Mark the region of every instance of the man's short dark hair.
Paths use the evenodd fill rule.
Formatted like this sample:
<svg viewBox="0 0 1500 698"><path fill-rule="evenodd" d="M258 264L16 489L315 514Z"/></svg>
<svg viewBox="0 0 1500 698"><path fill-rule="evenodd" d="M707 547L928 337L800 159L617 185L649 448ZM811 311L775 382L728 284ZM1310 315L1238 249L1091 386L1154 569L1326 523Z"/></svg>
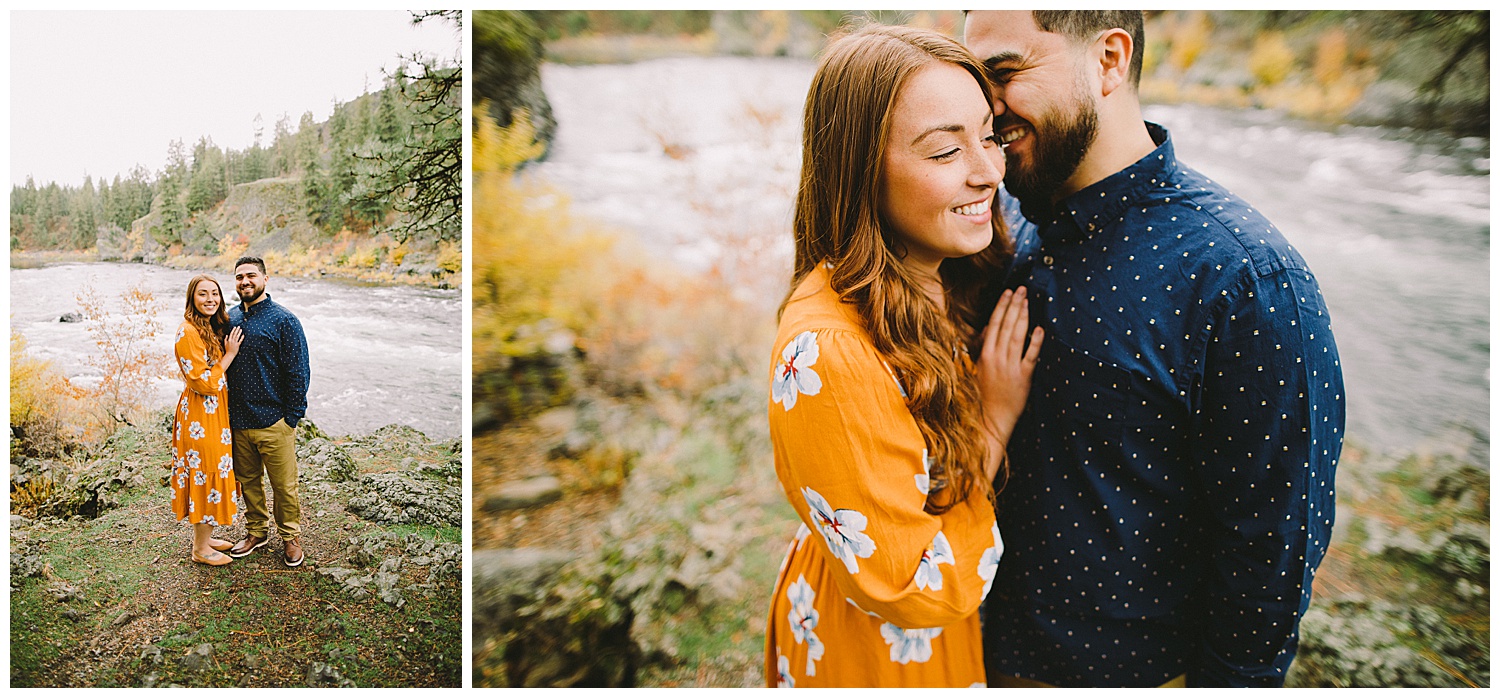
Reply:
<svg viewBox="0 0 1500 698"><path fill-rule="evenodd" d="M258 267L262 275L266 275L266 269L264 261L261 258L252 256L239 257L234 266L235 269L244 264L253 264Z"/></svg>
<svg viewBox="0 0 1500 698"><path fill-rule="evenodd" d="M1076 42L1091 42L1099 33L1110 29L1119 28L1130 34L1134 45L1129 71L1129 79L1138 92L1145 48L1143 12L1139 10L1063 11L1032 10L1033 17L1039 28L1047 32L1060 34Z"/></svg>

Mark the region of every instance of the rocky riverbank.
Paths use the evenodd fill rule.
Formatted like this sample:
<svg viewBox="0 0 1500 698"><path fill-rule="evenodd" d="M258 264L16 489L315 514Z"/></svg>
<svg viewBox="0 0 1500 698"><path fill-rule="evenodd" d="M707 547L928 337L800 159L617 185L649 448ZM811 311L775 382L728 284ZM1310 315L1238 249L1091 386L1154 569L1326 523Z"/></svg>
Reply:
<svg viewBox="0 0 1500 698"><path fill-rule="evenodd" d="M475 437L474 680L476 686L759 686L763 680L762 646L771 582L796 522L771 473L757 380L741 380L693 404L668 400L614 400L586 394L569 404ZM1348 445L1340 468L1338 525L1301 632L1301 647L1288 686L1489 686L1489 474L1476 460L1484 446L1455 433L1444 448L1398 458L1373 455Z"/></svg>
<svg viewBox="0 0 1500 698"><path fill-rule="evenodd" d="M409 427L390 426L361 437L331 438L306 419L297 430L306 564L295 569L283 566L278 538L257 554L213 569L188 561L189 529L172 519L166 490L170 413L144 427L122 427L106 443L56 459L13 458L11 477L11 686L459 686L462 657L461 441L435 442ZM218 529L216 536L235 541L245 534L242 524Z"/></svg>

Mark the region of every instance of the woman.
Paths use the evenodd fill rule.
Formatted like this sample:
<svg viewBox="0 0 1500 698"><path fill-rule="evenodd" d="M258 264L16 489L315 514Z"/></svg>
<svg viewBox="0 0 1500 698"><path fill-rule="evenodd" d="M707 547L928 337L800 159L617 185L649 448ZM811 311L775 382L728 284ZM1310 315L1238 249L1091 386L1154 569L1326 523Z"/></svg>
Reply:
<svg viewBox="0 0 1500 698"><path fill-rule="evenodd" d="M177 405L173 439L172 509L177 520L187 519L193 526L192 561L215 566L228 564L232 559L221 552L231 547L233 543L211 537L216 525L231 525L239 514L238 494L233 472L232 437L229 420L225 372L236 356L243 338L239 328L230 329L219 284L207 275L196 276L188 284L184 322L179 326L174 352L186 386Z"/></svg>
<svg viewBox="0 0 1500 698"><path fill-rule="evenodd" d="M770 424L778 479L803 522L777 581L767 633L767 684L774 686L967 686L985 683L977 610L991 583L1003 548L992 508L991 482L1002 473L1005 444L1025 401L1042 336L1038 327L1027 342L1025 290L1004 293L986 320L980 308L980 288L1003 271L1011 256L1010 240L993 208L1005 161L992 129L990 90L979 62L957 42L929 31L879 25L859 30L831 45L815 73L804 113L802 172L794 220L795 253L793 289L783 304L772 366Z"/></svg>

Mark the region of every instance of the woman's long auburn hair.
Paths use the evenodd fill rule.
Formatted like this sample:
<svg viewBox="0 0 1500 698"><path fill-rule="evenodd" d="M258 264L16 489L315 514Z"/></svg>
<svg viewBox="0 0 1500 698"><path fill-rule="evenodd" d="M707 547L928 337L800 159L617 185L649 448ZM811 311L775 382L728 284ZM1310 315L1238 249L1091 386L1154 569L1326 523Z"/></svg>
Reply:
<svg viewBox="0 0 1500 698"><path fill-rule="evenodd" d="M192 278L187 286L186 305L184 318L194 326L207 347L209 365L215 364L222 358L224 351L223 341L230 329L230 322L226 310L227 304L222 293L222 288L214 278L208 275L199 275ZM203 315L196 307L194 299L197 288L203 282L213 283L220 291L221 297L219 307L213 316Z"/></svg>
<svg viewBox="0 0 1500 698"><path fill-rule="evenodd" d="M831 287L855 309L878 352L897 374L907 394L906 402L928 447L931 485L925 509L939 514L976 492L993 498L993 488L983 472L986 445L981 429L982 409L976 380L956 359L957 348L970 346L987 320L980 311L982 288L1008 265L1014 252L1000 215L992 215L993 241L978 254L945 260L939 270L947 301L946 317L924 293L915 274L902 264L903 249L894 229L881 220L879 189L893 108L898 94L912 74L938 61L960 66L972 74L989 102L993 94L980 61L960 43L935 32L907 27L869 24L833 42L822 57L809 90L804 113L802 166L793 224L795 250L792 292L819 263L831 263Z"/></svg>

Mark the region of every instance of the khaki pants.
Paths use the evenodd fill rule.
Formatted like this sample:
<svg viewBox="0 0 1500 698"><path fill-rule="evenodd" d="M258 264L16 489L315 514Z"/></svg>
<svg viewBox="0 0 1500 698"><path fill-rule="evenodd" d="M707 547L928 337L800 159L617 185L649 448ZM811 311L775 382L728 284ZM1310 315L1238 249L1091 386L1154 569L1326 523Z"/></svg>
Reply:
<svg viewBox="0 0 1500 698"><path fill-rule="evenodd" d="M1055 688L1055 686L1038 681L1014 676L1002 675L992 680L991 686L996 687L1025 688ZM1183 674L1163 684L1158 688L1186 688L1186 675Z"/></svg>
<svg viewBox="0 0 1500 698"><path fill-rule="evenodd" d="M283 540L296 539L300 533L300 504L298 494L298 474L295 446L295 430L279 419L275 424L263 429L246 429L233 431L233 455L235 476L241 487L246 508L245 517L247 535L268 538L268 511L262 473L269 479L274 493L274 515L278 531Z"/></svg>

